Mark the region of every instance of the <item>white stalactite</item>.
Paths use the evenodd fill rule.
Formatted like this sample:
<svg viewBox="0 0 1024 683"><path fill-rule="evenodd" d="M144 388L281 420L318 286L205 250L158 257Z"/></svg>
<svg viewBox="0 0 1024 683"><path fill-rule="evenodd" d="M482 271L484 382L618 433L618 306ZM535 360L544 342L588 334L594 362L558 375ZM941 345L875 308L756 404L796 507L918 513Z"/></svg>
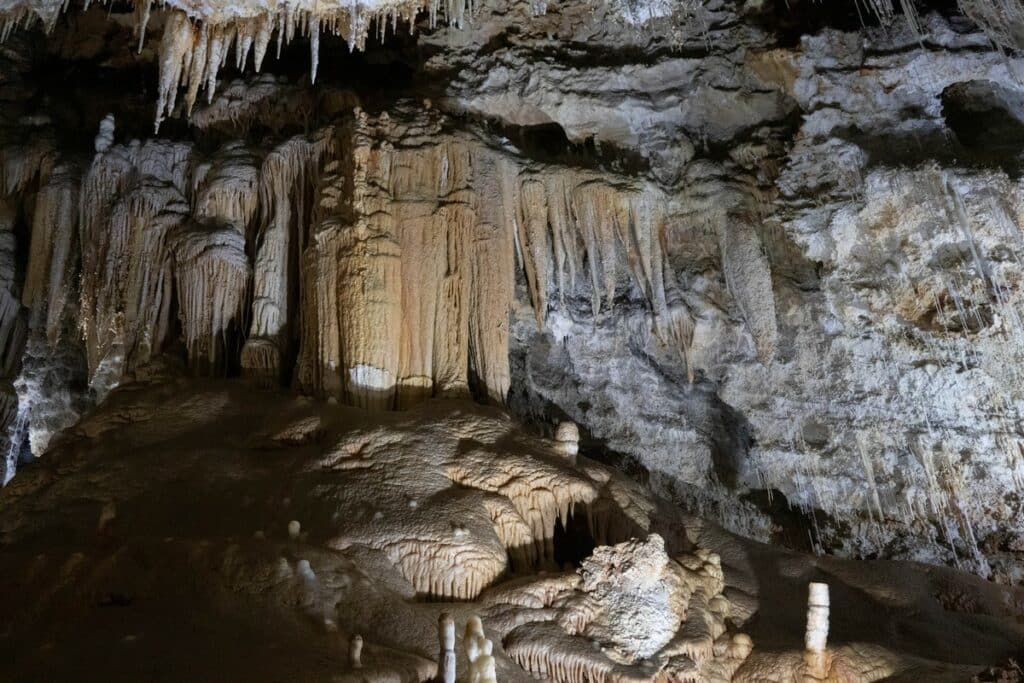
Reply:
<svg viewBox="0 0 1024 683"><path fill-rule="evenodd" d="M191 368L203 374L222 374L227 370L234 347L240 336L248 302L250 268L245 249L245 236L233 227L223 227L207 224L187 223L168 238L174 257L174 272L178 295L179 311Z"/></svg>

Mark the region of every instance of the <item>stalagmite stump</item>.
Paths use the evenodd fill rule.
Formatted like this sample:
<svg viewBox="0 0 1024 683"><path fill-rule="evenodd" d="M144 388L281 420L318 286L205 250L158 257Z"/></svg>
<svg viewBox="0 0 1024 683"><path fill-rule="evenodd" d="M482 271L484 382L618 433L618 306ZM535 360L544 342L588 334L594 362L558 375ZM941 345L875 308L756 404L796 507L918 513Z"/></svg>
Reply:
<svg viewBox="0 0 1024 683"><path fill-rule="evenodd" d="M449 613L445 612L439 616L438 628L439 646L439 674L437 679L439 683L455 683L456 675L455 632L455 622Z"/></svg>

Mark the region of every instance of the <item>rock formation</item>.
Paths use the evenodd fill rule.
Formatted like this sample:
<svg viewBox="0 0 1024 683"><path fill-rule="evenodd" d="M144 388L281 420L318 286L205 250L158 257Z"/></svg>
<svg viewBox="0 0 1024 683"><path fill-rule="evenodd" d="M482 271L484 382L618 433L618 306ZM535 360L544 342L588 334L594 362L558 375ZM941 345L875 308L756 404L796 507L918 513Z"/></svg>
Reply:
<svg viewBox="0 0 1024 683"><path fill-rule="evenodd" d="M1019 0L885 0L506 2L151 0L100 6L44 0L0 0L0 573L13 582L0 624L0 680L149 679L153 668L198 680L605 681L968 680L1021 662L1024 565L1024 183L1024 10ZM192 652L189 674L167 652Z"/></svg>

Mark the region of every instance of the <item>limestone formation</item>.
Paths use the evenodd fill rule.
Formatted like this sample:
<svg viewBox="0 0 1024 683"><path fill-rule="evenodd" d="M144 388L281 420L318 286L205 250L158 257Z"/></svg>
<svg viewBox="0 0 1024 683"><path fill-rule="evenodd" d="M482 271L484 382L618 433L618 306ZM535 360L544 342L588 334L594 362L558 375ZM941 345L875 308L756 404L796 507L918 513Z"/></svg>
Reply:
<svg viewBox="0 0 1024 683"><path fill-rule="evenodd" d="M328 680L346 683L527 683L682 683L686 681L958 681L1010 675L1024 645L1024 420L1024 12L1020 0L641 1L177 0L112 3L0 0L0 577L0 680L270 680Z"/></svg>
<svg viewBox="0 0 1024 683"><path fill-rule="evenodd" d="M441 674L438 679L442 683L454 683L456 678L455 631L455 622L449 613L443 613L439 616L438 627L439 651L439 667Z"/></svg>
<svg viewBox="0 0 1024 683"><path fill-rule="evenodd" d="M568 421L564 421L557 425L555 436L556 446L556 451L563 455L574 462L579 451L579 431L578 427L574 422Z"/></svg>
<svg viewBox="0 0 1024 683"><path fill-rule="evenodd" d="M356 634L350 638L349 653L349 664L351 668L356 669L362 668L361 655L363 644L363 640L361 636Z"/></svg>
<svg viewBox="0 0 1024 683"><path fill-rule="evenodd" d="M724 586L717 557L710 555L684 557L679 563L666 556L664 540L654 533L644 541L631 541L614 546L598 548L582 565L577 576L560 591L544 598L543 609L525 610L515 621L522 624L506 635L505 648L510 657L534 675L568 683L587 680L608 681L626 678L633 680L729 680L749 652L741 635L726 636L725 618L729 615L729 602L721 594ZM497 599L512 604L523 602L509 595ZM714 646L722 638L737 645Z"/></svg>
<svg viewBox="0 0 1024 683"><path fill-rule="evenodd" d="M105 602L135 611L140 590L169 608L139 618L189 649L214 640L217 656L165 660L167 673L197 676L227 670L251 676L333 676L425 682L449 669L415 652L453 653L455 625L441 613L457 614L467 623L462 645L483 682L498 672L512 680L527 680L530 673L558 680L609 680L614 674L634 680L790 680L804 670L804 626L779 615L806 598L808 572L826 571L834 587L832 621L847 632L863 633L869 641L827 649L830 680L870 680L899 671L923 681L960 671L938 633L956 634L964 648L996 661L1017 641L1012 590L933 568L817 558L747 542L693 518L618 479L622 476L581 456L575 469L550 453L550 442L520 429L500 410L462 401L430 401L403 413L375 413L254 389L245 381L157 378L117 387L38 463L19 472L0 497L4 533L0 569L15 582L4 618L0 649L14 678L30 670L59 679L83 664L115 675L149 664L110 660L98 643L123 640L123 626L108 631ZM516 478L534 501L545 501L541 489L585 481L618 504L600 509L620 522L594 525L613 529L641 509L659 526L579 552L578 568L537 574L540 562L489 579L476 558L513 554L498 541L487 500ZM17 656L7 633L36 637L53 634L57 653L72 629L86 653L70 662L48 650ZM250 624L268 624L292 645L285 654L268 647L230 647L266 632ZM189 502L188 530L165 508L169 491ZM892 631L906 631L915 657L879 644ZM130 642L150 664L166 644L140 637ZM82 611L74 626L50 621L46 614L70 607ZM947 610L953 599L987 614L992 628L979 628L978 614ZM228 634L201 625L222 622L225 614L235 614L240 624ZM315 422L321 434L313 441L279 438L307 431ZM556 552L571 552L572 539L557 537ZM301 534L288 536L293 515L302 518ZM57 539L70 551L38 553ZM549 472L550 479L523 476L534 470ZM456 464L465 473L456 481L448 474ZM412 599L423 592L447 602ZM759 636L775 644L758 649ZM182 624L183 611L198 618Z"/></svg>
<svg viewBox="0 0 1024 683"><path fill-rule="evenodd" d="M827 668L823 664L828 638L829 599L828 584L811 582L809 588L807 623L805 641L807 664L812 674L819 678L827 674Z"/></svg>

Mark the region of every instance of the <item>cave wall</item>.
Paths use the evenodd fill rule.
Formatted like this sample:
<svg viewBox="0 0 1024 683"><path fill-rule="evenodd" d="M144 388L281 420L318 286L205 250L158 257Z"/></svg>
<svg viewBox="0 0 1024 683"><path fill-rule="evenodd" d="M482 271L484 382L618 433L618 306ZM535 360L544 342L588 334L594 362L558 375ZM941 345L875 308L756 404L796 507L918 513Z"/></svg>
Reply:
<svg viewBox="0 0 1024 683"><path fill-rule="evenodd" d="M428 15L401 45L392 21L415 16L386 6L357 26L337 15L208 16L196 24L174 9L54 14L51 33L12 31L3 47L0 237L0 339L3 343L3 416L9 432L5 475L119 383L177 366L195 374L249 376L256 382L368 408L402 409L432 396L468 395L507 406L541 432L566 415L581 425L585 451L618 464L676 501L751 537L849 556L895 557L958 565L999 580L1018 581L1024 456L1020 417L1022 192L1019 159L1024 99L1012 40L950 6L922 7L920 16L862 16L810 4L705 2L698 5L624 5L484 3L467 16L448 6L449 27ZM41 75L72 64L111 76L106 84L62 90ZM389 73L397 93L352 73ZM142 96L115 85L126 73L138 79ZM337 56L334 32L362 54Z"/></svg>

